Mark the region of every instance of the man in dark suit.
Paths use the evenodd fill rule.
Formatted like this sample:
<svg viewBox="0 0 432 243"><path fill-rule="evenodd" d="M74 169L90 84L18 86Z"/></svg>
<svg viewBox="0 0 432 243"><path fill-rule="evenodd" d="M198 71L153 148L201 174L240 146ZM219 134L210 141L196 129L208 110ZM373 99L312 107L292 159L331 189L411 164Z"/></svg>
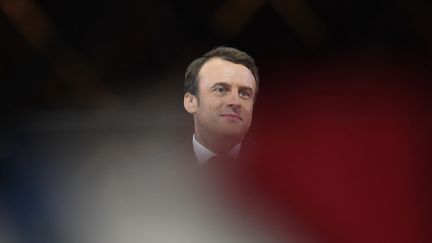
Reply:
<svg viewBox="0 0 432 243"><path fill-rule="evenodd" d="M243 210L246 206L243 200L237 204L238 197L243 198L241 195L242 183L246 181L244 177L240 175L240 171L245 171L244 163L245 145L244 139L251 125L254 104L258 90L259 77L257 68L254 59L244 52L230 47L217 47L191 62L186 71L184 89L184 107L187 112L193 115L194 125L194 134L180 149L189 164L187 168L191 167L190 160L194 162L192 176L187 178L195 178L192 184L202 186L198 193L200 199L194 201L200 202L201 206L196 207L206 211L205 215L212 215L205 218L212 223L222 220L222 228L232 228L236 231L233 235L237 240L232 242L265 242L258 239L265 236L261 231L261 236L251 227L247 227L245 232L235 228L234 224L238 224ZM216 232L223 232L218 237L229 233L217 227Z"/></svg>
<svg viewBox="0 0 432 243"><path fill-rule="evenodd" d="M242 146L242 142L251 125L254 104L258 90L259 79L258 72L254 59L244 52L234 48L226 47L217 47L191 62L187 69L185 76L185 85L184 106L187 112L193 115L194 119L194 134L192 140L193 153L199 164L204 164L209 160L215 157L238 158Z"/></svg>
<svg viewBox="0 0 432 243"><path fill-rule="evenodd" d="M244 139L251 125L253 110L257 95L259 82L258 71L254 59L244 52L234 48L226 47L217 47L191 62L186 71L184 90L184 106L186 111L194 116L194 133L191 139L184 144L181 150L188 164L186 170L192 168L187 187L191 188L198 187L194 194L200 199L193 200L196 212L203 210L206 216L204 221L219 222L214 232L221 232L216 238L232 233L236 240L231 242L305 242L293 240L295 236L284 229L283 233L272 227L274 223L267 216L266 199L263 192L260 177L254 165L263 160L256 156L255 145L248 139ZM176 154L174 159L177 163L180 156ZM196 163L191 165L190 160Z"/></svg>

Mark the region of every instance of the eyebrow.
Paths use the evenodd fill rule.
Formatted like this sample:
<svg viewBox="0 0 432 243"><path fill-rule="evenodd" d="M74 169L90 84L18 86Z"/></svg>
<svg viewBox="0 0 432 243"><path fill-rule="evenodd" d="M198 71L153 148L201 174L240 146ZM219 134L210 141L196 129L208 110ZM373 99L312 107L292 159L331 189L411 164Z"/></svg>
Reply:
<svg viewBox="0 0 432 243"><path fill-rule="evenodd" d="M240 85L239 90L247 90L253 92L253 89L249 87L245 86L241 86Z"/></svg>
<svg viewBox="0 0 432 243"><path fill-rule="evenodd" d="M217 86L222 86L226 87L229 86L229 87L233 86L225 82L218 82L214 84L210 87L213 88ZM240 85L239 90L251 90L249 91L253 92L253 88L252 88L248 86L241 86Z"/></svg>
<svg viewBox="0 0 432 243"><path fill-rule="evenodd" d="M214 84L209 88L213 88L217 86L222 86L226 87L227 86L232 86L227 83L223 82L218 82Z"/></svg>

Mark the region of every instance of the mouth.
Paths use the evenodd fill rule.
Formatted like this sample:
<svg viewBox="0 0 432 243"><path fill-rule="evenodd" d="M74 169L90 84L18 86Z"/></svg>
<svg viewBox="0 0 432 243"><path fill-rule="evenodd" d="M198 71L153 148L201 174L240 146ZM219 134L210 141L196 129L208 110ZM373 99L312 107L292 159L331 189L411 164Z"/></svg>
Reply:
<svg viewBox="0 0 432 243"><path fill-rule="evenodd" d="M226 118L230 120L236 120L241 121L243 120L239 115L235 114L222 114L219 116Z"/></svg>

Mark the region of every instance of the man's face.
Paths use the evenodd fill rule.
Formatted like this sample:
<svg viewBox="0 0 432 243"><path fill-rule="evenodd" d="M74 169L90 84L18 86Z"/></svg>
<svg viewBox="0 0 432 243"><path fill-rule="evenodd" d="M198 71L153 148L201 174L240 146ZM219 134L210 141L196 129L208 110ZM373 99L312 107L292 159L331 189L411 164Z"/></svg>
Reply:
<svg viewBox="0 0 432 243"><path fill-rule="evenodd" d="M185 98L185 105L187 111L194 114L195 128L195 133L202 136L213 136L234 138L240 141L247 132L251 124L256 86L255 78L250 70L241 64L237 64L218 58L214 58L205 63L200 70L198 77L198 82L199 92L198 97L191 96L190 107L186 107L186 95Z"/></svg>

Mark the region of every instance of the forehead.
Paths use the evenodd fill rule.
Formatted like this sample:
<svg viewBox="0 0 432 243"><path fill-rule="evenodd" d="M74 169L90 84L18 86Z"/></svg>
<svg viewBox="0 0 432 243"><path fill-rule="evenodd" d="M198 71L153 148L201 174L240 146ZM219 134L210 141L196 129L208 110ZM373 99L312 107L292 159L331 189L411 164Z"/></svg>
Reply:
<svg viewBox="0 0 432 243"><path fill-rule="evenodd" d="M246 67L240 64L233 63L219 58L212 58L204 64L198 74L199 80L199 86L204 87L202 88L211 87L215 83L224 82L234 86L243 86L251 88L254 90L256 85L255 79L251 71Z"/></svg>

